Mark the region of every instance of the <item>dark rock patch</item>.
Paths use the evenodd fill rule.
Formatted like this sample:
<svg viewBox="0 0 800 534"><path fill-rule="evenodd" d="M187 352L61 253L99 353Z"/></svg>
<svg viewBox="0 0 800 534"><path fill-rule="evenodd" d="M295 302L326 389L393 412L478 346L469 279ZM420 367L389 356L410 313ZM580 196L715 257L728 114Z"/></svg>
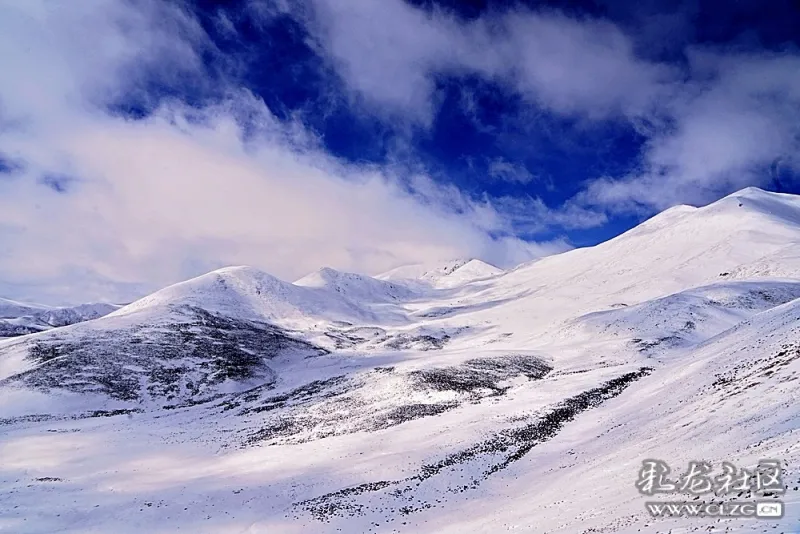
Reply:
<svg viewBox="0 0 800 534"><path fill-rule="evenodd" d="M509 388L502 383L517 376L524 376L532 380L542 378L553 369L539 359L534 357L514 355L494 358L481 358L469 360L458 366L414 371L410 375L420 388L431 389L441 391L454 391L467 394L474 394L484 391L491 391L491 395L501 395Z"/></svg>
<svg viewBox="0 0 800 534"><path fill-rule="evenodd" d="M638 338L631 339L631 343L640 352L645 353L656 347L661 347L672 348L679 347L685 344L685 340L679 336L675 335L671 335L649 340ZM692 330L695 326L693 322L687 322L685 330Z"/></svg>
<svg viewBox="0 0 800 534"><path fill-rule="evenodd" d="M531 356L512 355L492 358L476 358L454 366L407 372L381 367L361 374L335 377L324 381L315 381L283 394L245 401L244 396L226 401L221 405L223 409L239 408L238 415L252 417L257 414L263 417L258 423L258 429L247 432L242 445L251 446L264 441L270 444L287 443L302 443L330 436L363 431L372 432L426 417L434 416L455 408L466 402L479 402L484 398L504 395L509 388L508 380L519 377L535 380L544 377L552 369L539 359ZM416 393L429 391L450 391L456 394L455 399L444 401L418 402ZM386 384L393 396L406 394L407 398L398 397L390 402L376 402L376 397L370 395L374 389L380 390Z"/></svg>
<svg viewBox="0 0 800 534"><path fill-rule="evenodd" d="M728 367L715 374L714 378L709 387L717 392L725 399L729 398L769 380L780 382L797 381L800 377L796 372L789 372L787 368L795 361L800 359L800 344L794 343L783 344L778 352L755 360L751 360Z"/></svg>
<svg viewBox="0 0 800 534"><path fill-rule="evenodd" d="M433 491L429 493L441 497L434 502L425 500L418 496L423 493L420 488L428 480L447 473L465 472L464 467L469 464L472 468L468 471L482 473L465 483L449 484L448 493L460 493L475 488L490 476L524 457L537 445L550 439L567 423L584 411L600 405L605 401L618 395L633 382L651 373L654 369L645 367L609 381L598 387L583 392L562 402L531 423L501 431L485 440L460 451L446 456L437 462L421 466L417 474L401 480L383 481L363 484L296 503L296 510L305 513L322 522L327 522L336 517L364 516L378 512L384 517L393 515L404 516L440 505L446 500L441 491Z"/></svg>
<svg viewBox="0 0 800 534"><path fill-rule="evenodd" d="M199 308L183 308L177 311L178 320L165 324L139 325L131 328L99 331L89 330L79 336L54 331L48 336L31 341L28 347L28 358L36 363L37 367L1 381L0 385L17 384L44 391L65 390L80 393L100 393L117 400L137 402L147 399L175 401L180 405L213 395L215 387L227 380L237 381L254 380L272 383L277 377L268 364L269 360L286 351L317 355L326 351L311 344L291 337L273 325L215 315Z"/></svg>
<svg viewBox="0 0 800 534"><path fill-rule="evenodd" d="M418 335L400 334L383 343L385 347L394 350L420 350L424 351L429 350L440 350L450 341L451 337L445 334L440 337L436 337L432 335Z"/></svg>

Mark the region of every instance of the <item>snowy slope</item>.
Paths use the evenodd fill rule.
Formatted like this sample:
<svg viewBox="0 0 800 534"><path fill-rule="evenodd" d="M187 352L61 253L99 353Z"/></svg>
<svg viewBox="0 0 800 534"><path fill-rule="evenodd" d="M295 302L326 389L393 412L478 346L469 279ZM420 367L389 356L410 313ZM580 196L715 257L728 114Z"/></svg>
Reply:
<svg viewBox="0 0 800 534"><path fill-rule="evenodd" d="M249 267L226 268L164 289L100 319L0 342L0 510L0 531L21 532L406 532L410 533L487 532L790 532L800 527L800 412L800 335L800 198L747 189L704 208L678 206L603 244L550 257L504 272L474 260L438 266L400 268L375 278L323 269L291 284ZM696 458L751 467L761 458L779 458L786 464L786 515L781 520L651 519L634 484L643 459L660 458L679 470Z"/></svg>
<svg viewBox="0 0 800 534"><path fill-rule="evenodd" d="M800 278L792 253L800 248L800 221L791 213L800 213L800 200L796 196L771 193L749 188L703 208L680 206L667 210L629 231L609 241L593 247L578 249L522 265L492 280L492 284L478 284L481 289L459 301L460 310L475 310L470 320L500 323L505 331L512 330L523 345L538 344L543 335L549 335L556 326L579 315L625 305L629 306L696 287L726 280L778 275L782 278ZM503 304L502 309L495 305L487 307L487 303Z"/></svg>
<svg viewBox="0 0 800 534"><path fill-rule="evenodd" d="M741 323L758 313L800 298L800 281L782 281L765 280L754 282L724 282L692 289L632 306L622 306L609 310L587 314L576 318L563 332L564 337L587 336L593 339L606 338L628 340L641 351L661 352L665 349L670 349L694 346Z"/></svg>
<svg viewBox="0 0 800 534"><path fill-rule="evenodd" d="M509 501L491 500L460 515L441 518L428 528L440 532L490 532L496 523L514 524L519 532L574 532L582 531L639 532L796 532L800 524L800 439L800 405L796 402L800 388L800 302L794 301L757 315L670 362L598 414L565 431L560 440L542 445L539 458L552 458L552 465L531 463L504 481L509 485L497 490L516 497ZM637 471L645 458L664 459L676 470L673 480L693 460L709 461L719 474L722 462L731 462L740 468L753 468L762 459L780 459L786 469L784 473L786 513L781 521L742 519L649 519L643 512L645 500L693 500L692 495L646 499L634 487ZM710 502L708 494L696 502ZM738 499L735 494L722 500L731 501ZM775 495L759 500L774 500Z"/></svg>
<svg viewBox="0 0 800 534"><path fill-rule="evenodd" d="M221 269L165 288L97 320L0 343L0 353L9 354L0 374L0 386L25 387L45 391L101 395L108 405L170 405L205 402L217 395L260 386L268 387L280 379L283 369L294 360L327 353L328 349L380 344L395 348L436 348L447 334L422 328L405 329L400 335L388 331L409 323L401 303L395 303L399 296L410 297L414 294L400 285L323 269L324 277L308 277L303 285L287 283L257 269L239 266Z"/></svg>

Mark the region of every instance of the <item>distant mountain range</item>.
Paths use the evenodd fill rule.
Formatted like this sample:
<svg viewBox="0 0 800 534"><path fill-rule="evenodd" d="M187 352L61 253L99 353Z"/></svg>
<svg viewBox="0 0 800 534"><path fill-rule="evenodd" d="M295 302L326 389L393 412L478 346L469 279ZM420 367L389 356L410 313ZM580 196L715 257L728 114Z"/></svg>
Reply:
<svg viewBox="0 0 800 534"><path fill-rule="evenodd" d="M29 334L56 327L65 326L102 317L123 306L103 303L84 304L70 307L55 307L26 303L0 298L0 338Z"/></svg>

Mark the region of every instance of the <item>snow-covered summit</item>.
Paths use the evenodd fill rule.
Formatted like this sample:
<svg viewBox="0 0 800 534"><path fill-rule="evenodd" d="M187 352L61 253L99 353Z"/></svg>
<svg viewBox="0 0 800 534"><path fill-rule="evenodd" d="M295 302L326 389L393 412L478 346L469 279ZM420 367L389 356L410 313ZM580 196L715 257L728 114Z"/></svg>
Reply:
<svg viewBox="0 0 800 534"><path fill-rule="evenodd" d="M782 223L793 226L800 226L800 198L796 195L770 192L754 187L749 187L731 194L718 201L700 209L708 213L736 213L740 216L745 215L751 217L770 218Z"/></svg>
<svg viewBox="0 0 800 534"><path fill-rule="evenodd" d="M359 299L366 295L381 295L380 291L366 277L341 273L328 269L304 279L307 285L292 284L255 268L247 266L235 266L219 269L192 279L169 286L137 301L114 313L112 317L133 316L167 317L171 310L190 307L239 319L267 322L291 328L307 328L319 323L339 321L356 322L369 322L379 320L368 305L371 301ZM383 319L389 322L395 320L391 311L385 311ZM344 285L351 293L339 291Z"/></svg>
<svg viewBox="0 0 800 534"><path fill-rule="evenodd" d="M800 197L767 192L754 188L749 188L701 208L680 206L669 209L615 238L595 246L577 249L541 259L519 267L500 278L498 283L506 283L517 287L540 288L570 295L579 301L590 302L595 296L629 304L678 292L726 278L746 278L755 273L771 275L771 265L784 277L800 277L800 262L789 253L800 245ZM759 264L757 271L748 267Z"/></svg>
<svg viewBox="0 0 800 534"><path fill-rule="evenodd" d="M401 266L380 274L375 277L380 280L400 281L405 280L419 280L427 282L435 286L450 286L468 282L474 280L492 277L503 272L502 270L481 260L472 258L473 259L459 259L437 264L416 264Z"/></svg>
<svg viewBox="0 0 800 534"><path fill-rule="evenodd" d="M414 297L415 292L405 284L382 280L363 275L339 271L325 267L294 282L297 286L313 288L322 288L339 293L354 300L368 302L387 302Z"/></svg>

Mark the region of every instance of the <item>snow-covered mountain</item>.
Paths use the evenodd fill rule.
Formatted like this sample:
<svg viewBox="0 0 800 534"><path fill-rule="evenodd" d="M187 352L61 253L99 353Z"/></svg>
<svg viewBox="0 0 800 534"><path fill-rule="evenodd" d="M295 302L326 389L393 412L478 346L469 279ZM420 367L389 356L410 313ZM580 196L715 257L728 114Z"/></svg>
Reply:
<svg viewBox="0 0 800 534"><path fill-rule="evenodd" d="M346 297L356 301L369 303L382 302L389 302L413 298L416 293L411 287L402 283L392 283L389 279L383 280L357 274L341 272L330 268L323 268L318 271L310 274L294 282L295 285L313 288L323 288L341 293Z"/></svg>
<svg viewBox="0 0 800 534"><path fill-rule="evenodd" d="M20 317L34 313L42 309L44 306L24 303L7 299L0 298L0 318L4 319Z"/></svg>
<svg viewBox="0 0 800 534"><path fill-rule="evenodd" d="M284 326L310 329L315 323L353 321L367 322L374 321L393 321L393 316L377 317L371 307L374 301L391 300L392 288L390 284L382 284L366 277L324 269L324 277L307 277L296 284L288 283L251 267L240 266L224 268L166 288L137 301L117 311L113 317L134 315L138 317L150 317L168 315L171 310L189 307L201 308L209 312L246 319L261 320ZM321 284L314 284L313 280L320 280Z"/></svg>
<svg viewBox="0 0 800 534"><path fill-rule="evenodd" d="M411 280L422 281L437 287L450 287L465 283L470 281L487 278L500 274L502 270L478 259L460 259L438 264L416 264L399 267L376 276L378 280L401 281L407 281Z"/></svg>
<svg viewBox="0 0 800 534"><path fill-rule="evenodd" d="M68 307L53 307L37 304L23 303L7 299L0 298L0 338L18 336L37 332L51 328L69 325L102 317L122 307L113 304L99 303L85 304Z"/></svg>
<svg viewBox="0 0 800 534"><path fill-rule="evenodd" d="M561 253L505 272L477 260L401 268L373 277L322 269L291 284L247 266L222 269L164 289L100 318L0 342L0 509L5 510L0 527L13 532L122 532L186 530L200 532L564 532L787 532L800 526L800 407L800 198L749 188L703 208L676 206L602 245ZM651 518L644 509L647 500L694 500L684 495L645 497L634 487L643 459L666 460L678 474L694 459L752 468L761 458L784 461L785 513L781 519Z"/></svg>

